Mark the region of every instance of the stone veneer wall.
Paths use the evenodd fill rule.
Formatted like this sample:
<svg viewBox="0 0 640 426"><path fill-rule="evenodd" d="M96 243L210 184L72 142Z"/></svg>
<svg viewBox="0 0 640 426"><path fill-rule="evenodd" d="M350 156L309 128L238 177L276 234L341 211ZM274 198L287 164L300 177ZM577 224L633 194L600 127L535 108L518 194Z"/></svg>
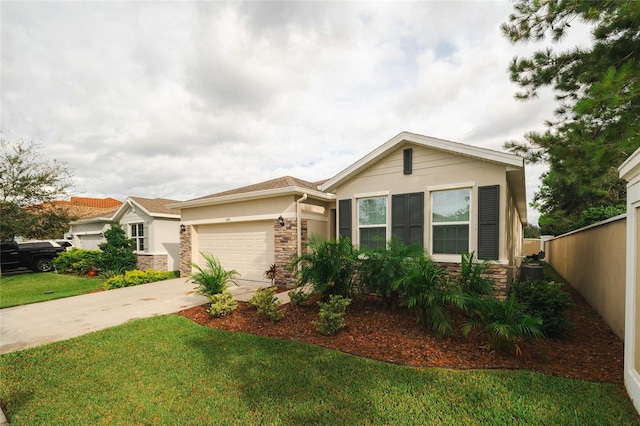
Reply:
<svg viewBox="0 0 640 426"><path fill-rule="evenodd" d="M493 288L495 296L501 299L505 299L508 293L510 287L509 276L509 266L495 263L491 263L486 273L487 277L494 282ZM461 263L440 263L440 266L447 270L450 277L454 279L460 275Z"/></svg>
<svg viewBox="0 0 640 426"><path fill-rule="evenodd" d="M285 219L285 226L280 226L277 220L274 224L274 259L276 267L275 285L291 288L295 285L295 279L294 272L289 269L290 263L297 255L297 223L296 219ZM302 248L303 254L306 250L307 236L307 219L301 219L301 232Z"/></svg>
<svg viewBox="0 0 640 426"><path fill-rule="evenodd" d="M192 225L186 225L186 231L180 233L180 277L187 277L191 274L192 270Z"/></svg>
<svg viewBox="0 0 640 426"><path fill-rule="evenodd" d="M168 271L168 255L155 255L137 254L137 269L144 271L149 269L153 269L157 271Z"/></svg>

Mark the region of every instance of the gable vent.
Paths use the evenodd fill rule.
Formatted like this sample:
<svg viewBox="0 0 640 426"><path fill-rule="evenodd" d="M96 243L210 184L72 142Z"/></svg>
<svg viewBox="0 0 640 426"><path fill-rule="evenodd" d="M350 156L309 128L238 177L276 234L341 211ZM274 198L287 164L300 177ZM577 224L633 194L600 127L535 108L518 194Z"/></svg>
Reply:
<svg viewBox="0 0 640 426"><path fill-rule="evenodd" d="M407 148L409 149L404 149L403 154L403 172L405 175L412 174L412 148Z"/></svg>

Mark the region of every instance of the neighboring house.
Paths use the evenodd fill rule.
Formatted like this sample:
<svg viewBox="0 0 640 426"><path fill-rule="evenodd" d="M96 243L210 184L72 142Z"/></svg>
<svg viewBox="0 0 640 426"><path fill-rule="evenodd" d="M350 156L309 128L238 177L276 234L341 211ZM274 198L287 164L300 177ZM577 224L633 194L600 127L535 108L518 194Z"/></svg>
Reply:
<svg viewBox="0 0 640 426"><path fill-rule="evenodd" d="M180 232L180 215L178 210L170 209L166 205L178 203L178 200L157 198L151 199L139 197L128 197L122 205L109 216L102 215L73 222L69 233L73 238L74 246L85 249L98 249L98 244L104 241L104 233L113 221L120 223L128 237L134 240L138 261L138 269L144 270L149 269L178 271L180 263L179 250Z"/></svg>
<svg viewBox="0 0 640 426"><path fill-rule="evenodd" d="M190 261L199 261L199 252L208 252L217 256L224 267L239 270L242 279L268 282L263 275L271 263L277 265L276 283L293 285L293 279L287 269L288 262L301 252L309 234L320 234L328 238L349 237L355 244L371 247L382 245L394 235L406 243L420 243L433 258L451 270L459 269L460 253L473 251L482 259L493 260L492 272L500 293L504 292L513 278L522 251L523 227L527 222L524 159L515 155L409 133L402 132L327 181L312 183L290 177L281 178L172 205L180 211L185 230L181 240L181 274L191 273Z"/></svg>
<svg viewBox="0 0 640 426"><path fill-rule="evenodd" d="M57 200L50 202L58 206L66 208L70 215L80 219L88 217L94 217L98 215L107 215L107 213L113 211L122 205L121 201L111 198L102 198L80 197L72 196L69 201L63 200Z"/></svg>
<svg viewBox="0 0 640 426"><path fill-rule="evenodd" d="M71 222L69 230L65 235L65 238L70 240L76 248L89 250L99 250L98 245L105 241L103 237L105 231L109 229L113 216L118 209L112 209Z"/></svg>

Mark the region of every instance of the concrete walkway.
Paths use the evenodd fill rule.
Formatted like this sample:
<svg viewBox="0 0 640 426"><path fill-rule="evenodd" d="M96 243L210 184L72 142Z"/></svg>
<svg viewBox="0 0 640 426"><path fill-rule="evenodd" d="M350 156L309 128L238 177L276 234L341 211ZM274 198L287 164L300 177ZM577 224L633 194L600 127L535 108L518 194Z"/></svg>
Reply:
<svg viewBox="0 0 640 426"><path fill-rule="evenodd" d="M165 281L83 295L4 309L0 309L0 354L12 352L78 336L91 332L118 325L134 319L174 313L184 309L207 303L208 298L194 294L194 285L187 282L185 277ZM247 301L258 287L266 285L239 280L238 286L232 285L229 288L236 300ZM287 292L277 295L284 303L289 302Z"/></svg>

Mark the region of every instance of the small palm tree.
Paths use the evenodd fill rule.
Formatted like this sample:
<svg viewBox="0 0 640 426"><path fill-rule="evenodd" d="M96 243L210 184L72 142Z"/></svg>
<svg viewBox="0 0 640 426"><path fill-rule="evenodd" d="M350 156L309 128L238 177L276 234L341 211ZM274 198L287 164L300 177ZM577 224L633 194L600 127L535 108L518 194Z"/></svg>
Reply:
<svg viewBox="0 0 640 426"><path fill-rule="evenodd" d="M411 309L415 309L419 320L423 329L438 337L446 337L453 333L454 327L448 308L452 305L463 309L466 305L466 298L459 290L457 286L450 284L446 271L424 253L420 257L406 262L402 277L394 283L394 287L398 288L405 299L406 306Z"/></svg>
<svg viewBox="0 0 640 426"><path fill-rule="evenodd" d="M296 275L299 287L309 283L313 286L314 292L326 296L335 294L347 297L352 293L354 285L354 279L358 264L358 251L348 238L341 238L336 241L327 241L313 235L309 240L307 253L295 259L291 265L292 269L296 269Z"/></svg>
<svg viewBox="0 0 640 426"><path fill-rule="evenodd" d="M508 299L501 301L494 297L487 297L474 300L473 307L469 311L469 317L463 325L463 333L467 336L474 327L482 327L487 334L488 340L486 348L492 350L515 350L516 355L521 355L521 349L518 344L522 339L543 337L542 320L524 313L526 307L517 301L513 291Z"/></svg>
<svg viewBox="0 0 640 426"><path fill-rule="evenodd" d="M395 308L399 291L393 285L401 276L405 264L413 259L421 257L424 250L422 246L418 245L405 245L395 237L388 242L387 247L364 251L360 268L361 277L370 290L374 291L381 296L387 308Z"/></svg>
<svg viewBox="0 0 640 426"><path fill-rule="evenodd" d="M463 253L461 256L461 267L460 274L458 278L458 283L462 291L469 296L476 296L480 297L492 294L493 286L493 282L488 278L487 274L490 267L490 262L479 262L473 251L469 253Z"/></svg>
<svg viewBox="0 0 640 426"><path fill-rule="evenodd" d="M198 272L191 273L189 277L192 282L196 284L196 293L205 296L210 297L216 294L222 293L230 283L237 284L235 278L240 274L235 270L225 270L215 256L204 252L199 252L205 261L205 267L202 267L195 263L192 263L193 268Z"/></svg>

